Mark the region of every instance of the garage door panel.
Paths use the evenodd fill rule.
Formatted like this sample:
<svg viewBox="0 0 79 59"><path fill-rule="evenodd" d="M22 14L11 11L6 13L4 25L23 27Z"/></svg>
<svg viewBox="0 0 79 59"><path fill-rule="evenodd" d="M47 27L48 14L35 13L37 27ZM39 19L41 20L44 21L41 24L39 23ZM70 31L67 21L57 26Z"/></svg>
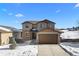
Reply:
<svg viewBox="0 0 79 59"><path fill-rule="evenodd" d="M43 43L50 44L57 44L58 42L58 34L40 34L39 37L39 43Z"/></svg>

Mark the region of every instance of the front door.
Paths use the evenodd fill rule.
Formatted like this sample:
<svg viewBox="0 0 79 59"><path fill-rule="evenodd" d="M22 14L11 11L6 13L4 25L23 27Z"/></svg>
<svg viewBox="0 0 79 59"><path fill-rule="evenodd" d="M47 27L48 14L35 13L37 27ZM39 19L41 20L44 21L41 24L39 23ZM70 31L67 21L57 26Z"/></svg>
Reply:
<svg viewBox="0 0 79 59"><path fill-rule="evenodd" d="M32 34L32 39L36 39L36 33L34 31Z"/></svg>

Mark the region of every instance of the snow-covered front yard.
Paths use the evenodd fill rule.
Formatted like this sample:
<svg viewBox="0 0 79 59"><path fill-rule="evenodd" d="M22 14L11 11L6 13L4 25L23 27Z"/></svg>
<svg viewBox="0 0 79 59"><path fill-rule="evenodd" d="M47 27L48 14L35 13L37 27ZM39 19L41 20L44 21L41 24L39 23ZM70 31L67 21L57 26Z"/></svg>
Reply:
<svg viewBox="0 0 79 59"><path fill-rule="evenodd" d="M63 42L65 43L60 43L61 46L74 56L79 56L79 42Z"/></svg>
<svg viewBox="0 0 79 59"><path fill-rule="evenodd" d="M12 50L10 48L9 50L9 45L3 45L5 46L0 46L0 56L37 56L38 50L38 46L36 45L26 45L18 46L20 45L16 46L16 48Z"/></svg>

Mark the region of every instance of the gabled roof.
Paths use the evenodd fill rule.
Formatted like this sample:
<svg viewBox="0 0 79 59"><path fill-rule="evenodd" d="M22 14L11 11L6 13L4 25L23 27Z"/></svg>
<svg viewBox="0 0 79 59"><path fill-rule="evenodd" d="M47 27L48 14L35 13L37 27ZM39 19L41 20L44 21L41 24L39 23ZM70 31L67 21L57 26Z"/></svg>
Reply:
<svg viewBox="0 0 79 59"><path fill-rule="evenodd" d="M0 30L2 30L10 32L19 32L19 30L13 27L6 26L0 25Z"/></svg>
<svg viewBox="0 0 79 59"><path fill-rule="evenodd" d="M45 19L41 21L26 21L21 24L27 23L36 24L42 22L50 22L55 24L55 22L53 22L47 19Z"/></svg>
<svg viewBox="0 0 79 59"><path fill-rule="evenodd" d="M21 24L27 23L36 24L40 21L26 21Z"/></svg>
<svg viewBox="0 0 79 59"><path fill-rule="evenodd" d="M47 19L43 19L45 20L39 22L39 23L42 22L51 23L56 24L56 23L51 21Z"/></svg>

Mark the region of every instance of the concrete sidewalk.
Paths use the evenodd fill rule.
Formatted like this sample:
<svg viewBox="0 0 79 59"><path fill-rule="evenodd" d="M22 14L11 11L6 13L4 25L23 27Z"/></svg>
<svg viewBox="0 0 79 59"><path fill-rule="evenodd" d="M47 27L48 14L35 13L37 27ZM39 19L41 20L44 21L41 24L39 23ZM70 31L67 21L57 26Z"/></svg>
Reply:
<svg viewBox="0 0 79 59"><path fill-rule="evenodd" d="M38 56L71 56L66 52L60 47L60 46L56 44L52 44L48 45L44 44L46 45L38 45Z"/></svg>

